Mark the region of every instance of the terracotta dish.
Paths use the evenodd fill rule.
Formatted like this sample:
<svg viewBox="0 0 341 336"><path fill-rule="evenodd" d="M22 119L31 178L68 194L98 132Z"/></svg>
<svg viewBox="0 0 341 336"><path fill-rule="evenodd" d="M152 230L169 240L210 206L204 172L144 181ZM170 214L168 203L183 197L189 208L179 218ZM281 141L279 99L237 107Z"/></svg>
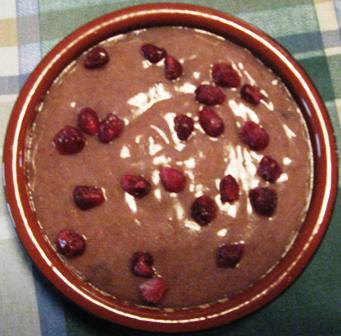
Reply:
<svg viewBox="0 0 341 336"><path fill-rule="evenodd" d="M201 330L228 323L258 309L280 294L304 269L322 240L332 213L338 182L336 147L332 127L322 100L307 75L285 50L264 33L234 17L203 7L180 4L152 4L128 8L105 15L81 27L67 37L47 54L30 76L21 91L14 107L7 131L4 150L4 178L8 207L20 239L35 264L60 292L84 309L103 319L131 327L151 331L178 332ZM144 32L127 34L127 43L104 42L110 57L122 49L122 57L107 67L111 71L101 79L111 84L111 74L120 79L120 69L149 69L149 77L136 77L126 89L128 97L138 97L140 88L136 83L157 83L160 70L152 65L165 57L165 69L162 87L176 95L178 91L191 111L204 106L197 115L174 117L183 111L169 102L159 107L160 116L154 113L151 122L160 132L172 129L173 125L179 139L173 142L182 149L172 155L172 148L165 150L166 156L177 156L176 164L183 167L184 173L155 164L160 177L155 179L150 171L155 168L153 155L137 148L129 162L126 151L137 147L129 142L136 135L152 139L139 123L126 127L133 119L133 113L126 108L121 117L99 115L102 120L99 127L89 122L95 112L83 109L84 123L78 118L79 127L88 138L77 129L68 126L55 135L54 126L65 127L69 121L68 111L53 119L51 113L65 105L75 107L78 102L72 102L73 88L79 88L83 80L91 80L91 71L83 68L97 68L108 62L105 49L82 54L105 39L151 27ZM53 241L68 216L77 227L87 231L89 251L84 258L78 257L66 262L56 252ZM231 151L238 147L258 164L257 181L238 175L241 191L233 178L223 164L213 162L215 156L225 153L232 140ZM134 53L141 58L138 46L153 39L160 44L166 39L170 49L176 50L178 41L183 38L183 47L192 40L197 40L198 52L202 51L204 65L194 58L184 61L184 82L192 75L190 84L181 82L181 64L164 50L148 45L141 49L148 62L141 59L134 63ZM106 158L113 154L117 157L116 168L122 179L111 191L111 180L102 191L81 185L90 172L97 173L96 162L110 166ZM62 230L56 250L68 258L85 251L85 239ZM58 173L59 158L80 152L85 146L98 156L94 161L85 153L77 154L85 170L78 170L78 182L71 181L76 159L65 162L67 182ZM253 121L259 119L270 129L270 148L283 166L292 164L290 158L285 157L285 143L291 144L296 171L287 168L288 175L266 151L263 157L258 154L268 146L269 135ZM157 206L162 198L170 208L178 200L190 212L183 226L182 216ZM75 81L56 88L54 81L79 56L71 72ZM58 182L68 192L77 183L72 198L55 204L53 190L58 189ZM227 232L224 226L229 217L235 218L237 228L228 233L236 242L218 246ZM162 217L164 212L176 233L172 236L164 232L168 225L153 229L153 219ZM126 174L138 157L148 170L143 174L147 179ZM148 245L155 253L155 266L152 255L142 253L146 239L154 234L163 242ZM91 225L97 218L96 212L83 212L100 204L103 210L101 232ZM219 61L229 53L234 69L227 64L217 63L212 67L214 59L205 50L219 46L214 52ZM153 194L139 201L143 210L124 213L126 204L147 195L152 190ZM173 277L173 267L180 258L184 269L188 264L194 269ZM220 178L220 196L202 196L202 190L209 192L215 189L217 170ZM201 146L207 149L207 160L212 161L211 169L195 154ZM244 217L228 214L234 202L240 202ZM277 184L289 179L287 186L293 186L303 194L290 196L290 191ZM115 151L120 145L124 151L111 152L111 126L117 134ZM260 66L252 55L236 45L246 48L273 71L255 70ZM206 107L221 104L226 100L233 113L225 116L219 107ZM199 246L202 265L195 265L197 259L191 256L191 247ZM85 101L92 95L91 86L85 85L79 99ZM112 248L109 236L131 237ZM185 165L186 147L196 165L195 169ZM106 184L115 173L101 171L100 181ZM261 100L264 106L258 117L248 106L257 106ZM65 251L65 240L77 239L77 246ZM63 140L77 137L75 147L64 147ZM267 83L262 92L252 84L262 82L262 71ZM107 97L98 107L107 110L113 105ZM248 221L258 229L243 232L243 224ZM63 206L76 205L67 215L60 216ZM111 213L123 209L116 215L118 226L110 224ZM182 258L174 247L178 242L186 253ZM170 253L163 244L166 236L174 249ZM191 230L195 233L199 243L191 245ZM278 114L265 114L273 110L272 100L279 109ZM126 275L126 259L132 263L131 272ZM137 229L141 219L149 223L143 229ZM281 128L271 121L274 116L283 123ZM291 127L282 135L274 129L286 129L286 122ZM278 216L272 217L277 205L277 191L279 199ZM226 53L222 41L207 32L226 39ZM247 232L253 232L255 238L248 243ZM106 251L116 258L107 263ZM60 177L49 182L49 172ZM283 197L291 198L285 211ZM96 240L101 234L103 243L102 250ZM132 244L135 228L141 232ZM246 62L255 81L243 67ZM45 159L35 157L35 153L45 153ZM250 114L239 119L239 110ZM213 86L206 85L212 73ZM153 278L141 284L141 277ZM294 100L287 93L281 81L285 84ZM229 298L222 300L225 289ZM138 285L142 299L136 295ZM138 111L140 103L132 102ZM91 103L97 104L96 99L89 98ZM165 291L167 280L171 287ZM183 30L174 27L196 28ZM238 55L244 60L238 64ZM291 246L284 255L285 246ZM92 198L87 204L89 191ZM141 186L137 190L131 183ZM102 93L95 91L94 98ZM197 272L203 275L196 280ZM126 226L130 236L124 233Z"/></svg>

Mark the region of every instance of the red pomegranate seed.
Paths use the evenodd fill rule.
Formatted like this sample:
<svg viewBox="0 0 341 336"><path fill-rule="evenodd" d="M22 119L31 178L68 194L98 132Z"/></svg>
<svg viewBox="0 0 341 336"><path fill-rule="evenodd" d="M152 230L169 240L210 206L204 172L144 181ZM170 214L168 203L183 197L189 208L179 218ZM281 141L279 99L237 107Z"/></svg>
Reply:
<svg viewBox="0 0 341 336"><path fill-rule="evenodd" d="M85 251L86 245L85 239L79 234L78 233L74 231L69 229L64 229L66 230L63 230L58 234L56 242L56 246L58 251L59 252L67 257L72 257L80 255Z"/></svg>
<svg viewBox="0 0 341 336"><path fill-rule="evenodd" d="M195 199L195 201L193 202L190 210L192 219L196 221L199 225L204 226L208 224L210 222L214 220L217 214L217 206L214 200L210 197L206 195L204 195Z"/></svg>
<svg viewBox="0 0 341 336"><path fill-rule="evenodd" d="M159 304L163 298L167 290L166 285L163 279L161 278L154 278L146 281L140 285L139 289L142 296L144 302L155 305Z"/></svg>
<svg viewBox="0 0 341 336"><path fill-rule="evenodd" d="M169 80L174 80L178 78L182 75L183 71L183 68L180 62L175 58L173 56L167 55L165 58L165 77Z"/></svg>
<svg viewBox="0 0 341 336"><path fill-rule="evenodd" d="M272 189L265 187L258 187L249 191L249 198L252 206L256 213L257 213L264 216L268 216L268 217L273 215L277 206L277 203L278 199L276 191Z"/></svg>
<svg viewBox="0 0 341 336"><path fill-rule="evenodd" d="M134 253L131 259L131 267L132 271L135 275L148 278L153 277L154 273L153 266L154 261L152 256L147 252L143 252L139 251Z"/></svg>
<svg viewBox="0 0 341 336"><path fill-rule="evenodd" d="M268 146L269 142L269 136L266 130L259 125L251 121L248 121L244 123L239 132L239 136L242 142L249 146L250 148L251 149L256 151L263 150Z"/></svg>
<svg viewBox="0 0 341 336"><path fill-rule="evenodd" d="M80 130L74 127L70 126L66 126L58 132L55 136L53 140L55 146L59 153L64 155L75 154L79 152L84 148L85 144L85 139L83 135Z"/></svg>
<svg viewBox="0 0 341 336"><path fill-rule="evenodd" d="M195 91L195 97L198 102L209 106L219 105L223 103L224 102L226 97L223 91L218 87L212 85L206 84L200 84Z"/></svg>
<svg viewBox="0 0 341 336"><path fill-rule="evenodd" d="M216 254L216 258L217 266L221 268L235 268L239 263L243 255L244 251L244 244L240 243L234 243L232 244L225 244L218 247Z"/></svg>
<svg viewBox="0 0 341 336"><path fill-rule="evenodd" d="M229 175L227 175L221 180L220 185L220 192L222 204L223 203L227 202L232 203L239 199L239 186L236 180L233 176Z"/></svg>
<svg viewBox="0 0 341 336"><path fill-rule="evenodd" d="M151 185L144 177L137 175L132 175L126 174L121 177L120 183L123 190L133 196L139 198L141 198L145 196L149 193L151 189Z"/></svg>
<svg viewBox="0 0 341 336"><path fill-rule="evenodd" d="M223 120L220 117L213 109L206 107L205 107L200 111L199 112L199 122L206 134L212 137L218 137L223 133L225 128Z"/></svg>
<svg viewBox="0 0 341 336"><path fill-rule="evenodd" d="M172 192L178 193L184 190L186 186L186 180L185 176L182 171L180 171L174 168L168 167L162 167L160 170L160 178L162 183L164 187L167 191Z"/></svg>
<svg viewBox="0 0 341 336"><path fill-rule="evenodd" d="M148 43L143 45L142 44L141 51L142 55L149 61L152 63L157 63L161 60L167 55L166 50L158 47L154 45Z"/></svg>
<svg viewBox="0 0 341 336"><path fill-rule="evenodd" d="M241 91L241 95L243 99L250 103L254 105L258 105L263 97L261 93L259 88L257 86L249 85L251 84L246 84L242 86Z"/></svg>
<svg viewBox="0 0 341 336"><path fill-rule="evenodd" d="M266 181L273 183L279 178L282 173L282 171L281 167L277 161L270 156L264 156L261 160L258 167L257 172L257 174L261 177Z"/></svg>
<svg viewBox="0 0 341 336"><path fill-rule="evenodd" d="M101 204L105 201L104 195L102 189L97 187L91 186L76 186L73 192L73 196L74 202L79 209L83 210L87 210L100 205Z"/></svg>
<svg viewBox="0 0 341 336"><path fill-rule="evenodd" d="M239 75L237 71L230 65L226 63L217 63L213 65L212 70L212 77L215 84L224 87L238 87L240 84L241 80Z"/></svg>
<svg viewBox="0 0 341 336"><path fill-rule="evenodd" d="M78 126L80 130L89 135L93 135L97 134L99 127L99 120L96 112L92 109L88 107L86 107L81 109L78 115Z"/></svg>
<svg viewBox="0 0 341 336"><path fill-rule="evenodd" d="M99 140L103 143L108 143L120 136L124 128L124 121L118 117L118 116L112 113L109 113L100 123L99 127L98 136Z"/></svg>
<svg viewBox="0 0 341 336"><path fill-rule="evenodd" d="M188 139L192 132L194 128L194 120L191 118L183 114L178 114L174 119L174 129L179 139L184 141Z"/></svg>
<svg viewBox="0 0 341 336"><path fill-rule="evenodd" d="M87 53L83 64L86 68L91 69L99 68L105 65L109 60L109 56L106 50L102 47L95 47L88 52Z"/></svg>

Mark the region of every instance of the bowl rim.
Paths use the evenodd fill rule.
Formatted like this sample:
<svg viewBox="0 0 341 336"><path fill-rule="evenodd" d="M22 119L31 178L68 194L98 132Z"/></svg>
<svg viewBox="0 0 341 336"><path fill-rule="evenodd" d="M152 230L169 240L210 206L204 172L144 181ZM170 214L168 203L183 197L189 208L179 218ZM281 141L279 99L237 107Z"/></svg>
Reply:
<svg viewBox="0 0 341 336"><path fill-rule="evenodd" d="M8 126L5 141L3 157L3 176L8 209L21 241L33 261L44 275L61 293L81 307L99 317L112 322L147 331L178 332L202 330L228 323L240 318L258 309L276 297L288 287L303 270L318 247L328 226L336 197L338 182L338 169L335 139L327 111L321 98L308 76L285 49L262 31L228 14L208 8L195 5L167 3L133 6L106 14L78 28L55 46L41 61L29 77L21 90L13 109ZM134 307L104 295L74 275L61 261L51 247L45 240L29 203L26 187L24 159L26 136L36 114L36 106L60 71L83 51L104 39L127 31L161 25L193 27L206 30L228 38L247 47L266 64L270 66L285 82L303 112L308 127L313 148L314 169L313 193L307 216L298 236L290 250L274 269L253 286L234 298L222 303L216 303L204 308L197 307L172 311Z"/></svg>

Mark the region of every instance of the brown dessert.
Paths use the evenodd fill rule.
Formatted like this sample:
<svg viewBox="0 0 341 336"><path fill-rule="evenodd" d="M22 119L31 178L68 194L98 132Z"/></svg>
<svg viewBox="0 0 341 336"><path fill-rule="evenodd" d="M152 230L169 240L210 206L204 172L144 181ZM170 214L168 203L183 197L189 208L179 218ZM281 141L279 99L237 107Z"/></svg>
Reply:
<svg viewBox="0 0 341 336"><path fill-rule="evenodd" d="M184 307L209 303L232 296L252 285L271 269L286 252L296 235L304 218L311 194L312 158L307 131L301 112L281 80L248 51L219 37L196 30L168 27L129 33L106 41L82 55L66 69L51 87L41 105L28 144L27 159L29 187L37 217L48 239L73 270L100 290L133 304L150 304L165 307Z"/></svg>

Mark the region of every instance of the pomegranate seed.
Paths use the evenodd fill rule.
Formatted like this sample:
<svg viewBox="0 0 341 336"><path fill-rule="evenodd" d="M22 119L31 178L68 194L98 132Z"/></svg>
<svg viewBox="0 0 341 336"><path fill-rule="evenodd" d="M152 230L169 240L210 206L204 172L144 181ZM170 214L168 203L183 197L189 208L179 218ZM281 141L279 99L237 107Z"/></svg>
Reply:
<svg viewBox="0 0 341 336"><path fill-rule="evenodd" d="M192 204L190 211L191 211L191 216L199 225L204 226L208 224L210 222L214 220L217 214L217 206L214 200L208 196L207 195L203 195L195 199L195 200Z"/></svg>
<svg viewBox="0 0 341 336"><path fill-rule="evenodd" d="M279 178L282 173L282 170L278 162L270 156L264 156L261 160L260 162L256 173L266 181L273 183Z"/></svg>
<svg viewBox="0 0 341 336"><path fill-rule="evenodd" d="M223 91L218 87L212 85L206 84L200 84L195 91L195 97L198 102L209 106L218 105L222 104L225 100L226 97Z"/></svg>
<svg viewBox="0 0 341 336"><path fill-rule="evenodd" d="M99 127L99 120L96 112L92 109L88 107L86 107L81 109L78 115L78 126L80 130L89 135L93 135L97 134Z"/></svg>
<svg viewBox="0 0 341 336"><path fill-rule="evenodd" d="M175 58L173 56L167 55L165 58L165 77L169 80L174 80L178 78L182 75L183 71L183 68L180 62Z"/></svg>
<svg viewBox="0 0 341 336"><path fill-rule="evenodd" d="M153 277L154 273L153 267L153 262L154 262L153 258L148 252L144 252L138 251L133 254L131 261L131 267L132 271L135 275L148 278Z"/></svg>
<svg viewBox="0 0 341 336"><path fill-rule="evenodd" d="M184 190L186 186L186 179L182 171L180 171L174 168L168 167L164 167L160 169L160 178L162 183L164 187L167 191L172 192L178 193Z"/></svg>
<svg viewBox="0 0 341 336"><path fill-rule="evenodd" d="M218 137L223 133L225 128L223 120L220 117L213 109L206 107L205 107L200 111L199 112L199 122L206 134L212 137Z"/></svg>
<svg viewBox="0 0 341 336"><path fill-rule="evenodd" d="M227 175L221 180L220 185L220 190L221 200L223 203L227 202L232 203L237 200L239 199L239 186L236 180L233 176L229 175Z"/></svg>
<svg viewBox="0 0 341 336"><path fill-rule="evenodd" d="M274 213L277 206L277 203L278 199L276 191L272 189L265 187L266 188L261 187L257 187L249 191L249 198L252 206L255 211L259 214L265 216L272 216Z"/></svg>
<svg viewBox="0 0 341 336"><path fill-rule="evenodd" d="M268 146L269 142L269 136L266 130L259 125L251 121L248 121L244 123L244 124L241 128L239 134L239 136L242 142L249 146L252 150L263 150Z"/></svg>
<svg viewBox="0 0 341 336"><path fill-rule="evenodd" d="M238 87L240 84L241 80L239 75L237 71L233 69L234 68L230 65L226 63L217 63L213 65L212 70L212 77L214 82L218 85L224 87Z"/></svg>
<svg viewBox="0 0 341 336"><path fill-rule="evenodd" d="M110 113L100 122L99 128L98 135L99 140L103 143L108 143L120 136L124 128L124 121L117 116L117 115Z"/></svg>
<svg viewBox="0 0 341 336"><path fill-rule="evenodd" d="M240 243L234 243L232 244L225 244L218 247L216 254L216 258L217 266L221 268L235 268L239 263L243 255L244 251L244 244Z"/></svg>
<svg viewBox="0 0 341 336"><path fill-rule="evenodd" d="M152 63L157 63L161 60L167 55L166 50L158 47L154 45L150 44L146 43L148 44L144 44L141 48L141 52L144 57L149 61Z"/></svg>
<svg viewBox="0 0 341 336"><path fill-rule="evenodd" d="M86 245L85 239L79 234L78 233L74 231L69 229L65 229L60 232L57 237L56 244L57 250L62 254L68 257L72 257L80 255L85 251Z"/></svg>
<svg viewBox="0 0 341 336"><path fill-rule="evenodd" d="M73 196L74 202L79 209L84 210L90 209L94 207L98 206L101 204L105 201L104 195L102 189L97 187L91 186L76 186L73 192Z"/></svg>
<svg viewBox="0 0 341 336"><path fill-rule="evenodd" d="M85 144L85 140L83 135L80 130L74 127L70 126L66 126L57 133L54 138L53 141L59 153L64 155L75 154L79 152L84 148Z"/></svg>
<svg viewBox="0 0 341 336"><path fill-rule="evenodd" d="M139 198L141 198L145 196L149 193L151 189L151 185L144 177L137 175L132 175L126 174L122 176L120 183L123 190L133 196Z"/></svg>
<svg viewBox="0 0 341 336"><path fill-rule="evenodd" d="M174 129L177 134L178 138L183 141L188 139L192 132L194 128L194 120L191 118L183 114L178 114L174 119Z"/></svg>
<svg viewBox="0 0 341 336"><path fill-rule="evenodd" d="M257 86L253 86L249 84L246 84L242 86L241 91L241 95L243 99L250 103L254 105L258 105L263 96L262 95L259 88Z"/></svg>
<svg viewBox="0 0 341 336"><path fill-rule="evenodd" d="M164 296L167 290L166 285L163 279L161 278L154 278L146 281L140 285L139 289L143 299L145 303L156 305L160 303Z"/></svg>
<svg viewBox="0 0 341 336"><path fill-rule="evenodd" d="M95 47L89 51L86 55L84 62L84 66L89 69L92 69L99 68L105 65L109 60L109 56L106 50L102 47Z"/></svg>

